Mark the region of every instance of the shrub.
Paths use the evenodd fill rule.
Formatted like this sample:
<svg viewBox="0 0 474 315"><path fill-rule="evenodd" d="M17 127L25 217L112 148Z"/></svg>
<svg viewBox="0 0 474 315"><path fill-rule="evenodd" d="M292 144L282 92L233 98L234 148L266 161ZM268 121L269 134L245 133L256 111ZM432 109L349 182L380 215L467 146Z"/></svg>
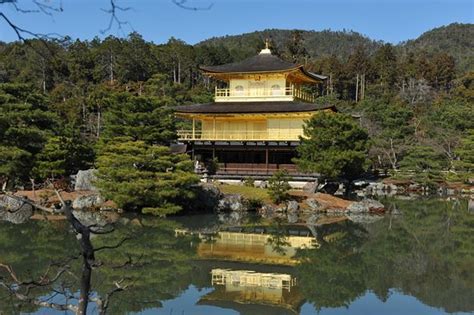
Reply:
<svg viewBox="0 0 474 315"><path fill-rule="evenodd" d="M278 204L285 201L289 199L289 191L291 187L288 182L290 178L286 170L280 170L275 172L269 180L268 188L270 197L272 201Z"/></svg>
<svg viewBox="0 0 474 315"><path fill-rule="evenodd" d="M247 177L243 180L244 186L250 187L254 187L255 182L254 178L251 177Z"/></svg>

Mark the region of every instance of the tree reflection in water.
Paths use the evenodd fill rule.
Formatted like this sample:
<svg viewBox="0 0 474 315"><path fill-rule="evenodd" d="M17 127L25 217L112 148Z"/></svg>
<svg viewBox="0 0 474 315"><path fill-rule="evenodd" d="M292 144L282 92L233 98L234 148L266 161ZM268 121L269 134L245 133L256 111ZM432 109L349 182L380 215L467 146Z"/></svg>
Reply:
<svg viewBox="0 0 474 315"><path fill-rule="evenodd" d="M55 222L39 221L18 225L1 223L0 234L0 262L3 266L0 271L0 314L16 314L20 312L33 312L43 307L59 310L69 310L77 314L98 313L122 314L150 307L161 307L160 301L177 295L188 286L185 274L190 273L191 266L185 263L193 256L193 249L190 245L190 237L175 237L176 223L167 220L149 219L135 219L126 225L118 225L114 232L105 234L97 230L91 234L92 243L87 242L89 230L82 232L78 243L66 221ZM129 287L120 296L111 300L113 294ZM76 233L85 226L77 225L73 229ZM80 256L84 257L83 261L77 260ZM88 301L93 303L87 307Z"/></svg>
<svg viewBox="0 0 474 315"><path fill-rule="evenodd" d="M373 224L362 225L349 222L320 228L320 248L316 250L302 250L299 254L301 262L296 268L302 290L306 295L307 300L313 304L316 309L347 306L369 290L374 292L382 301L386 301L394 289L416 297L424 303L432 306L444 308L447 312L474 311L474 259L473 236L474 216L468 212L466 201L443 201L431 199L415 201L385 200L384 202L402 211L402 216L387 216ZM333 239L325 239L325 235L340 235Z"/></svg>
<svg viewBox="0 0 474 315"><path fill-rule="evenodd" d="M176 236L175 230L182 230L186 221L197 222L196 217L183 217L180 224L173 220L142 217L131 219L122 218L116 225L114 233L92 237L92 243L95 248L117 243L126 237L131 237L118 248L96 252L96 260L101 266L92 270L91 297L105 297L115 282L125 279L131 287L112 298L109 308L109 314L123 314L161 307L163 301L179 297L191 284L199 289L211 287L211 269L226 268L233 270L252 270L263 273L274 272L296 276L296 290L302 294L302 298L318 309L348 306L371 290L382 301L386 301L394 291L413 296L425 304L444 309L448 312L474 311L474 261L473 236L474 216L468 212L466 202L443 201L431 199L413 201L383 200L390 206L401 210L402 216L387 216L372 224L360 224L347 221L315 227L319 248L297 250L299 262L296 266L270 266L249 261L234 262L217 258L208 264L209 260L199 261L198 253L199 239L191 235ZM16 225L0 222L0 263L11 265L20 279L38 279L52 262L61 262L79 253L79 245L65 222L30 221L24 224ZM45 299L64 289L69 293L78 294L80 287L81 264L76 260L71 260L69 271L61 276L61 281L52 286L37 287L31 290L30 296ZM20 301L0 288L0 314L14 314L38 311L39 307ZM269 230L274 232L276 239L286 240L281 231L285 225L281 222L270 225ZM64 302L66 298L56 295L53 300L57 302ZM88 307L92 314L96 312L97 307L94 303ZM0 281L5 281L6 273L0 270Z"/></svg>

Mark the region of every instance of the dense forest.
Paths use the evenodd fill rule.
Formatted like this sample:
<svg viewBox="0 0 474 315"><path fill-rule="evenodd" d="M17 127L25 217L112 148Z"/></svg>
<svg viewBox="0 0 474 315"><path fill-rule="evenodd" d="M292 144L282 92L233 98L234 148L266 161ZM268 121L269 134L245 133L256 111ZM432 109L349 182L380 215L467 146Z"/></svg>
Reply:
<svg viewBox="0 0 474 315"><path fill-rule="evenodd" d="M240 60L256 53L263 47L266 38L270 38L273 52L287 60L304 64L309 70L329 76L327 83L312 92L319 93L318 102L335 104L340 111L360 118L361 125L366 128L371 140L369 157L372 170L391 170L393 175L417 173L420 181L467 180L474 169L474 99L473 38L474 26L470 24L452 24L426 33L415 40L395 45L373 41L355 32L272 30L222 38L213 38L193 46L172 37L165 45L148 42L135 32L124 38L111 37L83 41L66 38L62 40L33 40L0 44L0 179L4 186L15 187L41 183L48 179L66 178L78 170L101 165L110 166L110 145L119 145L120 149L133 154L133 143L139 143L143 154L157 145L166 147L176 139L176 129L185 122L174 120L173 106L211 101L214 86L221 84L202 75L197 65L216 65ZM182 175L168 180L191 185L196 179ZM183 164L183 174L191 167Z"/></svg>

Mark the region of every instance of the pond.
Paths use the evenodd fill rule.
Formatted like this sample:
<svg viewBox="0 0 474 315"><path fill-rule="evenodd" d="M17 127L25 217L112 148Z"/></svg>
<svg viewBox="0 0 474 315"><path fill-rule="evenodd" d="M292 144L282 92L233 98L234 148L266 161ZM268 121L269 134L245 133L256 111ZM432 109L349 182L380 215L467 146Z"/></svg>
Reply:
<svg viewBox="0 0 474 315"><path fill-rule="evenodd" d="M115 232L92 236L94 248L109 247L96 252L97 265L93 267L91 287L92 297L106 297L118 284L125 289L110 295L108 314L342 314L469 314L474 312L474 213L469 211L467 201L434 199L407 200L383 199L383 204L399 213L379 217L357 218L312 216L311 220L300 218L290 224L283 218L270 220L253 215L198 215L161 219L149 217L124 217L115 222ZM81 287L81 264L78 241L66 221L31 220L21 225L0 221L0 264L9 265L21 281L40 279L49 269L48 278L54 277L61 267L65 270L52 285L34 285L26 294L30 300L20 300L1 285L11 283L11 275L4 269L0 270L0 314L65 314L65 312L33 305L32 300L75 304ZM91 303L87 313L97 314L97 304Z"/></svg>

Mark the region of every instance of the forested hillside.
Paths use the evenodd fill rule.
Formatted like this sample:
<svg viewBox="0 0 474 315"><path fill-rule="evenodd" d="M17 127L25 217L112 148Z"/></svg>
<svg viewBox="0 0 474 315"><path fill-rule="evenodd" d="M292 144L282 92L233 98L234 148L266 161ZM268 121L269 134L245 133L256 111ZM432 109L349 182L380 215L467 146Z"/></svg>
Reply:
<svg viewBox="0 0 474 315"><path fill-rule="evenodd" d="M428 54L447 53L455 58L458 72L466 72L474 67L474 25L454 23L447 26L440 27L426 32L416 39L403 42L395 46L400 54L419 53ZM300 30L298 35L303 47L309 58L315 58L327 56L335 56L344 60L354 52L355 47L363 46L368 54L373 54L384 43L380 41L374 41L359 33L352 31L333 31L329 30L317 31L306 31ZM235 58L241 59L256 53L263 45L264 39L270 39L276 51L283 51L288 42L294 41L296 31L288 30L269 29L240 35L211 38L198 44L202 45L223 46L229 50Z"/></svg>
<svg viewBox="0 0 474 315"><path fill-rule="evenodd" d="M318 102L335 104L340 111L358 116L372 139L368 157L372 170L390 170L396 177L404 171L418 174L418 180L431 183L446 180L468 181L474 169L474 72L470 60L474 45L464 35L471 33L473 26L455 24L426 33L419 39L402 44L406 49L370 40L354 32L312 32L272 30L209 40L194 46L173 38L161 45L145 41L139 34L133 33L125 38L109 37L103 40L82 41L69 39L52 41L31 40L0 45L0 181L4 186L15 187L40 183L48 179L66 178L78 170L110 163L110 144L130 154L130 159L147 156L157 145L165 146L176 140L176 132L185 122L176 120L172 112L175 105L212 101L214 87L224 83L211 80L200 73L198 65L215 65L235 61L256 53L263 47L265 38L270 38L273 52L286 60L305 64L309 70L329 76L327 82L318 88L307 89L319 95ZM167 151L161 147L164 160L153 161L153 172L166 172L170 163ZM168 182L192 184L195 180L183 173L182 177L170 178ZM135 152L134 142L141 145L142 151ZM182 170L190 170L189 165L183 163ZM164 163L157 169L155 162ZM156 188L152 179L148 184Z"/></svg>
<svg viewBox="0 0 474 315"><path fill-rule="evenodd" d="M315 31L268 29L269 30L260 31L239 35L212 38L197 44L197 46L204 46L208 45L216 47L222 46L229 50L232 55L237 59L242 59L253 55L264 46L265 39L270 39L274 52L283 52L290 41L300 41L302 47L307 53L308 57L313 58L325 56L336 56L340 58L346 58L353 52L355 47L362 46L366 48L369 53L373 53L383 43L374 41L366 37L359 33L351 31L333 31L329 30L319 31Z"/></svg>
<svg viewBox="0 0 474 315"><path fill-rule="evenodd" d="M474 68L474 24L464 24L454 23L447 26L443 26L426 32L416 39L407 41L399 45L401 49L407 52L415 52L424 50L429 53L438 53L442 52L447 53L453 56L457 63L457 68L461 73Z"/></svg>

